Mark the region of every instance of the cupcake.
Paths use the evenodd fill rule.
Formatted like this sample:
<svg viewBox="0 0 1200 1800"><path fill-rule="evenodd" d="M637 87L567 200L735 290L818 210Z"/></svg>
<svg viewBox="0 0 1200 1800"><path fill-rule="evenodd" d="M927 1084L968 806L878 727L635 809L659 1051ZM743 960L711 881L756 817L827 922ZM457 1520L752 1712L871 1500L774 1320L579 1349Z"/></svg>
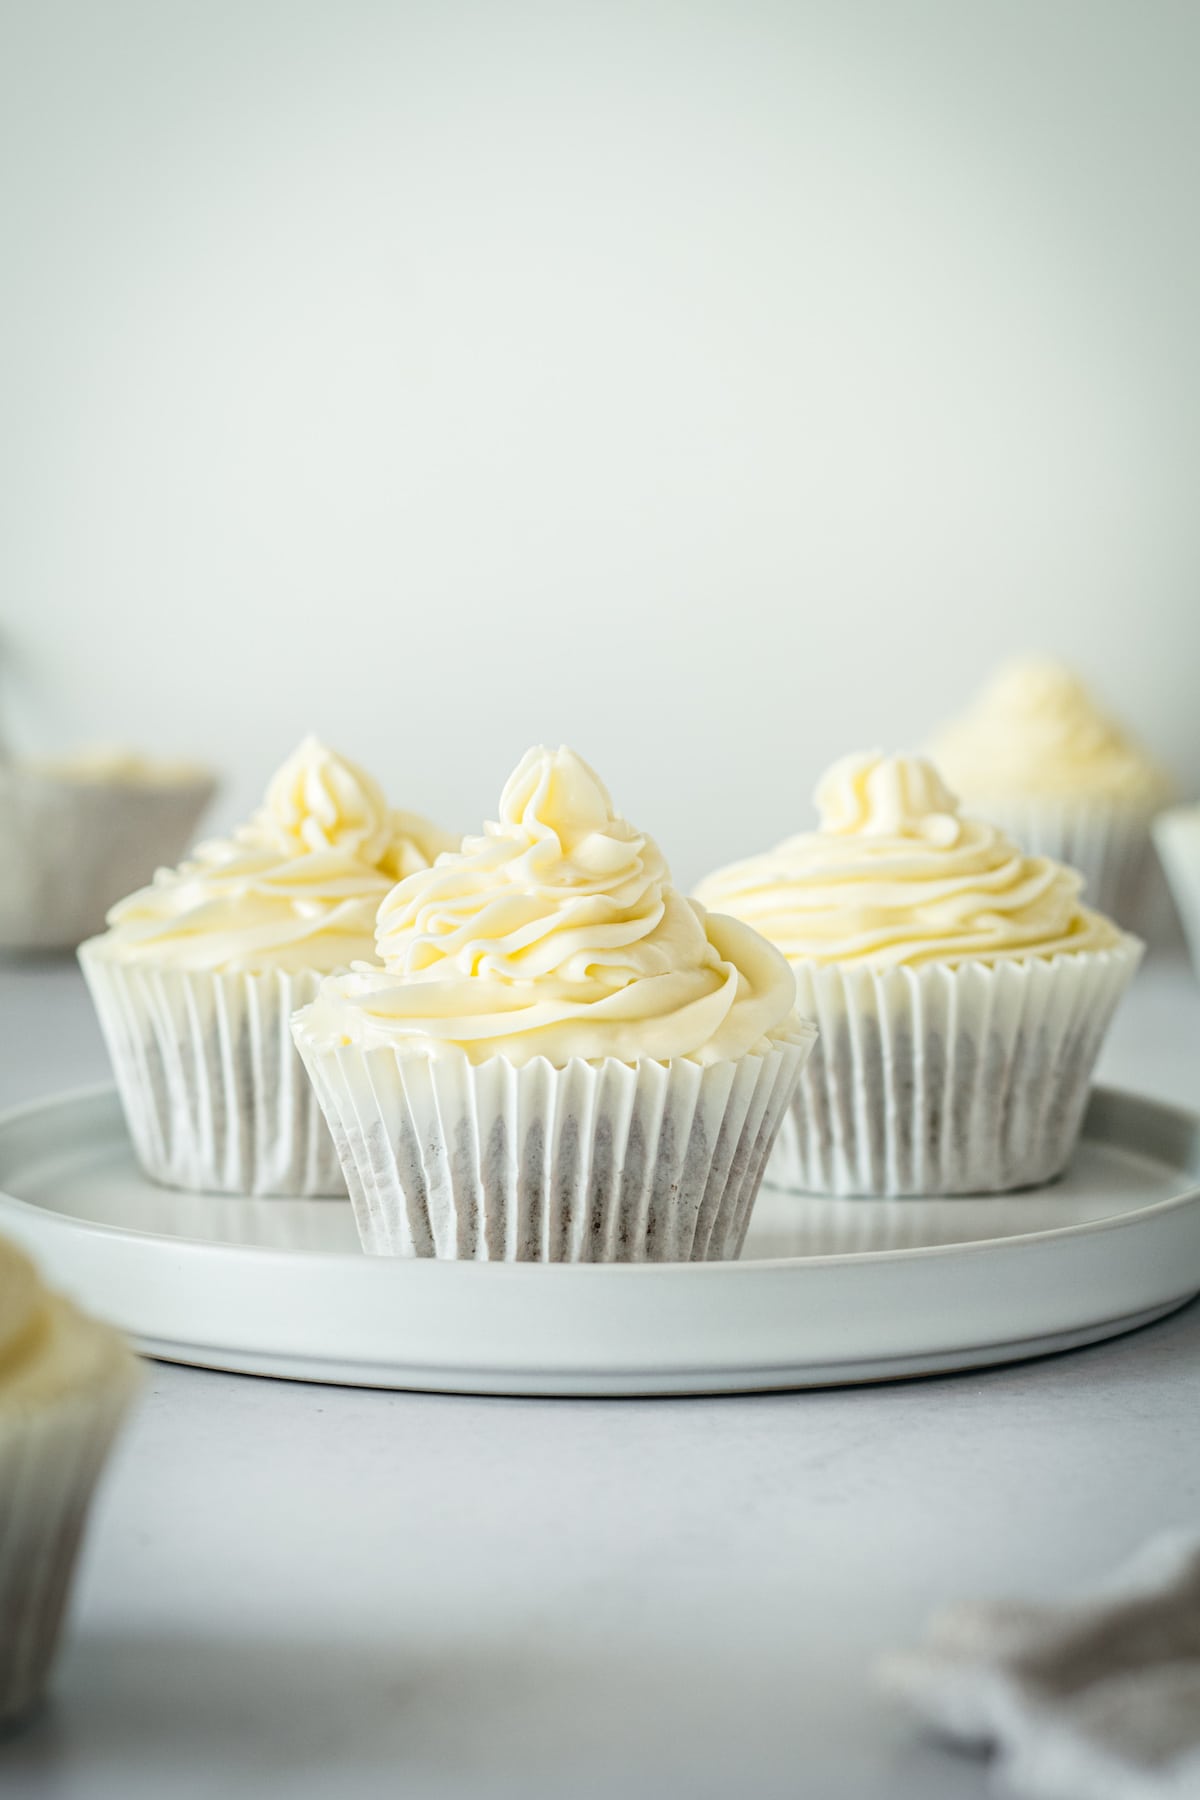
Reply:
<svg viewBox="0 0 1200 1800"><path fill-rule="evenodd" d="M191 764L148 759L127 751L94 750L56 759L0 759L0 951L72 950L86 937L102 928L108 907L127 891L150 879L156 867L181 855L216 788L211 772Z"/></svg>
<svg viewBox="0 0 1200 1800"><path fill-rule="evenodd" d="M1094 703L1084 685L1068 670L1051 662L1031 660L1003 668L969 712L940 731L929 753L967 809L996 823L1027 851L1063 862L1081 871L1089 903L1127 924L1137 916L1147 870L1153 866L1150 854L1150 821L1169 798L1170 784L1164 770Z"/></svg>
<svg viewBox="0 0 1200 1800"><path fill-rule="evenodd" d="M421 817L392 810L372 778L310 736L287 761L270 784L265 804L232 838L203 844L177 869L159 871L152 884L117 904L109 913L109 930L80 947L80 960L100 1018L133 1144L147 1174L166 1185L231 1193L309 1195L345 1192L338 1162L290 1038L290 1015L315 997L322 976L372 955L375 912L398 878L425 867L452 842Z"/></svg>
<svg viewBox="0 0 1200 1800"><path fill-rule="evenodd" d="M1169 808L1156 817L1153 827L1154 840L1184 929L1196 973L1200 977L1200 805L1191 804Z"/></svg>
<svg viewBox="0 0 1200 1800"><path fill-rule="evenodd" d="M763 1168L815 1034L794 1015L795 982L781 955L743 923L709 914L677 892L655 842L619 817L599 777L572 750L528 752L504 788L497 821L430 868L401 880L380 906L376 942L381 965L331 977L294 1022L295 1038L338 1145L363 1246L371 1254L514 1261L666 1261L734 1257L739 1253Z"/></svg>
<svg viewBox="0 0 1200 1800"><path fill-rule="evenodd" d="M11 1245L0 1239L0 1728L13 1724L35 1704L44 1690L58 1641L81 1537L93 1490L118 1427L138 1385L137 1363L118 1336L43 1288L31 1263Z"/></svg>
<svg viewBox="0 0 1200 1800"><path fill-rule="evenodd" d="M857 1195L940 1195L1009 1190L1050 1180L1067 1165L1079 1131L1091 1073L1109 1020L1140 959L1142 945L1080 902L1079 874L1047 858L1023 854L997 828L959 813L958 804L928 760L872 754L854 755L834 765L816 789L820 828L710 876L698 891L703 904L742 917L781 948L796 974L798 1010L817 1021L819 1038L782 1131L767 1181L794 1190Z"/></svg>

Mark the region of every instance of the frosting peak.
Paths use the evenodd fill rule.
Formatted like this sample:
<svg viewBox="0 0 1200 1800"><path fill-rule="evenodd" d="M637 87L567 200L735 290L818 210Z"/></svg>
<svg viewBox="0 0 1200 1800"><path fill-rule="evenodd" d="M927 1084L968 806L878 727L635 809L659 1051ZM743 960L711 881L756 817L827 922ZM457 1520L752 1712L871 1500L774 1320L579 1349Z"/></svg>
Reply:
<svg viewBox="0 0 1200 1800"><path fill-rule="evenodd" d="M593 770L573 750L536 748L523 758L502 792L498 818L451 855L401 881L380 906L376 946L383 969L359 969L325 983L309 1024L361 1042L456 1046L475 1061L500 1054L519 1064L541 1054L557 1065L579 1058L724 1060L753 1049L789 1016L794 1003L794 980L779 954L741 924L711 917L676 891L658 846L616 813L607 790Z"/></svg>
<svg viewBox="0 0 1200 1800"><path fill-rule="evenodd" d="M740 916L777 944L791 961L887 964L1004 960L1114 947L1121 935L1108 920L1080 905L1081 876L1046 857L1026 856L999 831L981 820L965 816L933 766L923 758L869 753L846 758L832 767L817 787L820 829L785 840L775 850L714 873L697 890L702 903Z"/></svg>
<svg viewBox="0 0 1200 1800"><path fill-rule="evenodd" d="M255 838L284 855L293 856L322 851L340 851L371 865L380 864L390 848L393 835L392 815L379 786L362 768L333 752L310 733L270 780L264 804L244 832L245 842Z"/></svg>
<svg viewBox="0 0 1200 1800"><path fill-rule="evenodd" d="M818 783L815 798L822 832L832 835L859 834L870 837L910 836L937 843L953 844L962 831L956 800L929 761L909 754L887 758L878 752L849 755L833 765Z"/></svg>
<svg viewBox="0 0 1200 1800"><path fill-rule="evenodd" d="M1003 666L965 715L947 724L935 739L931 753L946 776L960 792L984 802L1018 796L1105 798L1153 807L1166 797L1170 783L1163 768L1100 709L1075 673L1051 660L1033 658Z"/></svg>
<svg viewBox="0 0 1200 1800"><path fill-rule="evenodd" d="M205 842L177 869L159 870L152 884L118 903L108 914L109 932L97 941L107 954L123 958L147 957L180 969L260 973L270 969L331 971L372 955L376 911L397 877L426 866L453 841L418 816L390 810L376 781L347 759L308 736L270 781L264 805L228 839Z"/></svg>
<svg viewBox="0 0 1200 1800"><path fill-rule="evenodd" d="M498 825L484 830L525 831L532 840L553 835L566 851L590 834L617 822L609 792L594 770L574 751L564 746L553 752L541 746L528 751L506 783L500 799Z"/></svg>
<svg viewBox="0 0 1200 1800"><path fill-rule="evenodd" d="M449 963L466 975L534 976L559 967L573 980L586 981L598 962L608 966L617 980L621 950L649 938L665 920L669 872L657 846L616 814L606 788L584 759L565 747L554 752L539 747L527 753L503 789L497 822L484 824L482 837L463 840L462 853L422 878L401 882L380 906L376 949L385 968L409 977L440 963ZM681 912L676 924L691 935L690 952L699 957L702 935Z"/></svg>

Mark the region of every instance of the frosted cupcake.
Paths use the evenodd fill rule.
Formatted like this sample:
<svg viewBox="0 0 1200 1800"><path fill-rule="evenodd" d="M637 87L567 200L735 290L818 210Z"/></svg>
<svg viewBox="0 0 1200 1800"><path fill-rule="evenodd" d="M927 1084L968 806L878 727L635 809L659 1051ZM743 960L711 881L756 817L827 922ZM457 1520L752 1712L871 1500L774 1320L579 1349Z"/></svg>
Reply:
<svg viewBox="0 0 1200 1800"><path fill-rule="evenodd" d="M1151 820L1169 797L1169 781L1163 769L1095 704L1085 687L1070 671L1051 662L1031 660L1004 668L965 715L942 729L929 751L950 786L969 810L996 822L1026 850L1064 862L1082 872L1088 903L1128 924L1136 915L1147 869Z"/></svg>
<svg viewBox="0 0 1200 1800"><path fill-rule="evenodd" d="M117 1335L43 1288L31 1263L10 1244L0 1239L0 1729L15 1722L35 1704L43 1692L57 1646L80 1541L94 1488L118 1426L134 1395L138 1379L136 1362Z"/></svg>
<svg viewBox="0 0 1200 1800"><path fill-rule="evenodd" d="M571 750L533 749L521 762L502 793L498 818L454 853L399 883L380 908L376 943L382 965L332 977L295 1021L295 1037L339 1147L364 1248L374 1254L497 1260L570 1261L700 1260L738 1255L766 1160L813 1038L812 1026L794 1017L795 983L783 957L745 924L710 915L678 893L655 843L616 814L600 778Z"/></svg>
<svg viewBox="0 0 1200 1800"><path fill-rule="evenodd" d="M131 888L149 879L157 866L181 855L216 787L212 773L195 765L145 757L129 751L95 749L53 759L0 759L0 949L24 951L72 950L87 936L102 929L107 908Z"/></svg>
<svg viewBox="0 0 1200 1800"><path fill-rule="evenodd" d="M145 1172L166 1185L232 1193L312 1195L345 1191L337 1159L291 1041L290 1014L314 998L323 975L372 955L375 912L397 879L427 865L452 841L416 815L394 812L371 776L309 737L275 775L262 808L230 838L204 844L178 869L160 871L153 883L112 908L107 932L80 947L80 960L100 1018L132 1139Z"/></svg>
<svg viewBox="0 0 1200 1800"><path fill-rule="evenodd" d="M932 765L921 758L863 754L836 763L817 787L820 828L707 878L698 891L703 903L746 920L781 948L796 974L798 1010L816 1020L820 1036L783 1129L767 1181L796 1190L863 1195L948 1194L1007 1190L1046 1181L1061 1172L1072 1154L1103 1034L1141 956L1141 944L1080 903L1080 876L1047 858L1024 855L994 826L964 816Z"/></svg>
<svg viewBox="0 0 1200 1800"><path fill-rule="evenodd" d="M1168 808L1156 817L1153 828L1155 843L1182 923L1196 973L1200 978L1200 805L1192 804Z"/></svg>

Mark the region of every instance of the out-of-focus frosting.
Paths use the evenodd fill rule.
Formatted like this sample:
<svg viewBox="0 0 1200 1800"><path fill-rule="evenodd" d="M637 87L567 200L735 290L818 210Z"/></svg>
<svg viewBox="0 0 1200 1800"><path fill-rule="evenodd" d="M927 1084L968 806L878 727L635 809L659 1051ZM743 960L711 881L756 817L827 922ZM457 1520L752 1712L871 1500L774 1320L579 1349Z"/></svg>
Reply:
<svg viewBox="0 0 1200 1800"><path fill-rule="evenodd" d="M820 829L785 840L776 849L719 871L702 882L697 895L707 907L737 915L772 940L790 960L885 965L1007 960L1113 948L1122 938L1115 925L1080 905L1081 876L1045 857L1026 856L994 827L963 815L933 765L923 758L869 753L850 756L834 765L817 786Z"/></svg>
<svg viewBox="0 0 1200 1800"><path fill-rule="evenodd" d="M968 712L942 729L929 752L951 786L969 802L1020 796L1103 798L1149 807L1162 803L1169 793L1169 781L1163 769L1096 706L1084 685L1067 669L1050 661L1028 660L1002 668Z"/></svg>
<svg viewBox="0 0 1200 1800"><path fill-rule="evenodd" d="M14 1360L24 1356L44 1320L47 1297L32 1263L22 1252L4 1239L0 1239L0 1384Z"/></svg>
<svg viewBox="0 0 1200 1800"><path fill-rule="evenodd" d="M147 787L160 787L208 783L213 779L209 771L200 765L179 759L150 757L132 749L113 745L94 745L57 756L29 757L18 765L35 774L71 783Z"/></svg>
<svg viewBox="0 0 1200 1800"><path fill-rule="evenodd" d="M94 943L107 954L130 959L148 958L180 969L214 971L333 970L371 956L378 905L398 878L425 867L454 842L422 818L390 809L376 781L352 763L309 736L272 779L263 807L229 839L204 843L176 870L160 870L152 884L118 903L108 914L110 930Z"/></svg>
<svg viewBox="0 0 1200 1800"><path fill-rule="evenodd" d="M43 1285L31 1261L10 1242L0 1238L0 1425L8 1418L20 1418L68 1394L82 1393L117 1384L131 1390L135 1379L135 1363L118 1334L84 1314Z"/></svg>
<svg viewBox="0 0 1200 1800"><path fill-rule="evenodd" d="M689 1058L705 1063L735 1058L759 1046L790 1017L795 999L794 977L777 951L738 921L713 917L677 892L656 843L615 814L609 794L593 770L572 750L535 748L524 757L502 793L498 820L432 867L409 876L390 893L379 911L377 946L383 969L360 969L324 982L319 999L301 1016L311 1037L364 1044L459 1047L473 1062L500 1055L519 1065L541 1055L559 1067L575 1057L590 1061Z"/></svg>

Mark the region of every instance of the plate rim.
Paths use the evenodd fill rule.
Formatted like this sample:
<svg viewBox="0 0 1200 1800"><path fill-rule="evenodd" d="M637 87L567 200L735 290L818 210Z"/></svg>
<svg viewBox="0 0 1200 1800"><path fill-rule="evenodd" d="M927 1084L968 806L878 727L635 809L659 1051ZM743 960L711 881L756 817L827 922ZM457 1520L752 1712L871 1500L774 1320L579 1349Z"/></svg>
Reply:
<svg viewBox="0 0 1200 1800"><path fill-rule="evenodd" d="M683 1262L551 1262L374 1256L348 1251L300 1251L269 1245L225 1242L205 1237L188 1237L89 1220L24 1199L7 1189L7 1176L0 1170L0 1220L8 1210L33 1215L78 1235L170 1245L178 1251L223 1260L253 1256L256 1262L292 1269L299 1263L333 1263L350 1267L416 1270L475 1271L475 1279L498 1279L497 1271L507 1271L506 1279L528 1279L530 1270L542 1271L538 1279L610 1279L616 1275L641 1278L688 1275L720 1278L789 1271L987 1256L1001 1249L1072 1240L1118 1230L1200 1204L1200 1172L1167 1163L1192 1181L1186 1191L1105 1218L957 1243L900 1246L876 1250L799 1256ZM0 1142L9 1130L42 1114L107 1101L121 1111L115 1082L97 1082L19 1103L0 1112ZM1200 1112L1126 1088L1096 1083L1089 1092L1088 1114L1097 1103L1133 1106L1200 1137ZM923 1196L893 1198L889 1203L905 1207ZM818 1200L841 1198L853 1206L855 1197L815 1195ZM407 1275L404 1279L444 1279L449 1277ZM963 1202L1000 1196L962 1196Z"/></svg>

